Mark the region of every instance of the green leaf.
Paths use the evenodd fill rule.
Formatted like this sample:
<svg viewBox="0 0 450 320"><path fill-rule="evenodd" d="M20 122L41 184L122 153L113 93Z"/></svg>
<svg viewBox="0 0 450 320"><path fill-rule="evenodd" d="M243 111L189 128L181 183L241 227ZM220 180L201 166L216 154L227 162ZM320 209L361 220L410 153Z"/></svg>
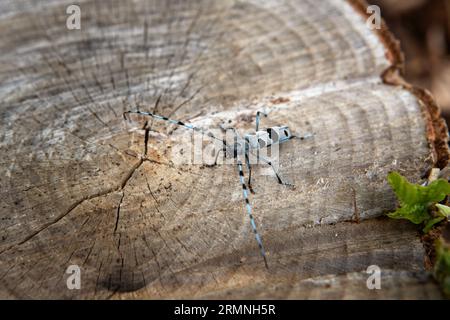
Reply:
<svg viewBox="0 0 450 320"><path fill-rule="evenodd" d="M444 217L440 216L442 217L437 217L430 220L429 219L426 225L423 229L424 234L425 233L428 233L431 228L437 223L445 219L445 217Z"/></svg>
<svg viewBox="0 0 450 320"><path fill-rule="evenodd" d="M418 197L417 192L417 188L409 183L403 176L396 172L392 172L388 174L388 181L395 193L401 205L410 204L415 202Z"/></svg>
<svg viewBox="0 0 450 320"><path fill-rule="evenodd" d="M420 186L418 186L426 192L425 196L425 200L429 201L430 202L439 202L445 199L445 198L449 193L450 195L450 184L445 180L443 179L439 179L434 181L427 186L426 187Z"/></svg>
<svg viewBox="0 0 450 320"><path fill-rule="evenodd" d="M438 212L444 217L449 217L450 215L450 207L440 204L436 204L437 209L438 207Z"/></svg>
<svg viewBox="0 0 450 320"><path fill-rule="evenodd" d="M427 186L422 186L410 183L408 180L395 171L388 174L388 180L401 204L402 205L415 205L413 204L429 205L430 203L442 201L446 195L450 193L450 184L446 180L440 179L434 181Z"/></svg>
<svg viewBox="0 0 450 320"><path fill-rule="evenodd" d="M416 224L425 223L424 232L427 232L434 225L450 214L450 208L448 207L442 208L438 206L441 217L435 218L430 214L429 206L443 200L450 192L450 185L446 180L440 179L434 181L427 186L423 186L411 183L397 172L391 172L388 176L388 181L395 193L400 203L400 208L394 212L387 215L390 217L396 219L406 219Z"/></svg>
<svg viewBox="0 0 450 320"><path fill-rule="evenodd" d="M428 211L426 206L418 205L408 206L410 205L406 205L387 215L391 218L398 219L406 219L410 221L415 224L419 224L430 218Z"/></svg>

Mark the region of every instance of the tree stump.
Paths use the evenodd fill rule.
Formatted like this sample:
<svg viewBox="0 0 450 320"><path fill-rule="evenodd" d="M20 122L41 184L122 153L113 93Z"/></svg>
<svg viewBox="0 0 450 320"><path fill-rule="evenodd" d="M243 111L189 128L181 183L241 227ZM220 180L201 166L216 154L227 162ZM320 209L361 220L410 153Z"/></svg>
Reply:
<svg viewBox="0 0 450 320"><path fill-rule="evenodd" d="M438 289L424 269L424 251L416 227L401 221L391 221L381 216L396 207L396 200L386 181L387 172L395 170L418 183L432 167L445 167L448 157L446 127L430 94L401 81L402 53L384 24L379 31L366 27L365 5L358 1L331 0L319 5L313 0L227 1L80 1L81 30L68 30L66 9L72 1L11 0L0 3L0 43L1 163L0 298L418 298L441 297ZM263 165L254 167L254 193L250 197L256 222L266 247L269 269L264 268L245 210L236 165L205 166L175 163L172 150L181 150L193 133L158 120L135 118L130 123L121 117L125 110L151 111L211 130L222 125L234 126L240 133L253 130L256 110L270 110L269 117L262 119L264 126L286 124L296 133L312 133L312 138L284 143L280 150L280 175L296 185L294 190L278 184ZM370 264L381 267L381 290L369 290L366 284ZM77 264L81 272L81 289L67 289L67 267Z"/></svg>

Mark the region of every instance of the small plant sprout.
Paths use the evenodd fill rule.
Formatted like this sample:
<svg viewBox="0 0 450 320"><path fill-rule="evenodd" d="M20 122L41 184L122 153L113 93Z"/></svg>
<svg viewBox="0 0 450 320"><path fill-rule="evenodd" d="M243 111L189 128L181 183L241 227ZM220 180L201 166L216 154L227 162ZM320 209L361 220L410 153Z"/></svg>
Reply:
<svg viewBox="0 0 450 320"><path fill-rule="evenodd" d="M450 213L450 207L437 203L444 200L450 192L450 185L445 179L437 179L425 186L410 183L408 180L395 171L388 174L388 181L395 193L401 206L394 212L388 214L389 218L400 219L405 219L410 221L415 224L424 224L423 232L426 233L436 224L449 217Z"/></svg>

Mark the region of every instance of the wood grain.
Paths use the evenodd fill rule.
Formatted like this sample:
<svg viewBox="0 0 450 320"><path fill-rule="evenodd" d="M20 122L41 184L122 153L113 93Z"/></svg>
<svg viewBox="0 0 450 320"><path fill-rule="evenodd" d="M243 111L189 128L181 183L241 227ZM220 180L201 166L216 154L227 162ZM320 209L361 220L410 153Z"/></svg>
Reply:
<svg viewBox="0 0 450 320"><path fill-rule="evenodd" d="M424 251L413 225L377 218L397 204L386 182L386 173L395 169L416 183L434 166L444 167L448 157L446 128L431 97L397 79L402 63L385 26L380 32L367 29L360 3L330 0L318 6L315 1L272 0L268 1L80 1L82 30L67 30L65 23L68 1L8 1L0 3L0 58L1 162L0 297L15 298L362 298L440 298L437 286L429 280L423 266ZM245 213L236 168L230 164L213 167L178 163L179 150L189 145L191 132L159 122L135 117L129 122L122 118L123 111L138 109L162 114L212 130L224 124L236 127L241 132L253 130L255 111L265 109L271 112L264 125L286 124L298 134L313 133L312 139L288 141L280 150L280 174L296 186L294 190L279 186L263 165L257 167L254 177L255 195L251 196L254 214L268 252L269 270L264 268ZM365 269L374 263L383 269L382 290L367 290ZM67 290L65 269L75 263L82 269L82 290Z"/></svg>

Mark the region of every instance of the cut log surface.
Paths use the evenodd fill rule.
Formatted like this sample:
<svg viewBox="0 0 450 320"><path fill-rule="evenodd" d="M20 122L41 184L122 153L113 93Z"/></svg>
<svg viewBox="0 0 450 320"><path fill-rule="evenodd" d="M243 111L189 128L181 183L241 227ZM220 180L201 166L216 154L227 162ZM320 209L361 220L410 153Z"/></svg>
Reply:
<svg viewBox="0 0 450 320"><path fill-rule="evenodd" d="M0 106L1 118L0 147L1 216L0 225L0 298L9 298L391 298L439 298L441 294L424 269L424 250L416 227L401 221L390 221L380 216L396 207L396 200L386 181L387 172L395 170L418 183L431 167L444 167L448 157L446 128L430 95L399 81L398 73L402 64L400 51L384 25L380 31L367 28L364 5L356 1L271 0L267 1L80 1L81 30L66 29L66 9L73 1L3 0L0 5ZM142 117L121 118L124 110L150 111L212 130L224 126L235 127L241 134L253 131L256 111L269 111L261 126L286 125L297 135L312 134L311 138L292 140L281 145L279 173L296 188L280 186L265 165L254 166L252 203L254 216L266 248L269 268L265 268L247 217L236 165L222 164L213 167L179 162L193 136L189 130ZM370 264L381 268L381 290L369 290L366 284ZM67 289L68 266L79 265L81 272L81 289Z"/></svg>

